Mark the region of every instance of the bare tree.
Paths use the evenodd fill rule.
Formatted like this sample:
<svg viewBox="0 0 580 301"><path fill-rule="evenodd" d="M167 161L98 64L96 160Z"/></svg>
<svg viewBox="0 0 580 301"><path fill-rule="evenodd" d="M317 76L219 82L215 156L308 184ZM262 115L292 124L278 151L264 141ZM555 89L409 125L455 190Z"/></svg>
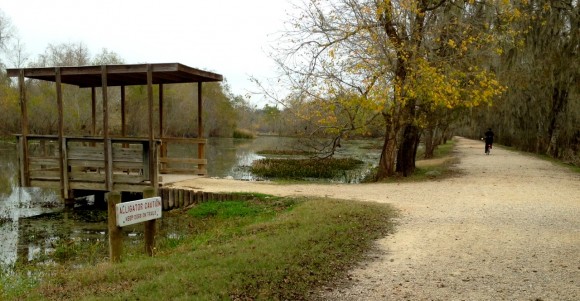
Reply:
<svg viewBox="0 0 580 301"><path fill-rule="evenodd" d="M27 53L25 49L25 45L20 38L16 38L14 43L10 46L7 52L7 59L12 67L19 68L25 67L25 66L29 60L30 56L28 52Z"/></svg>

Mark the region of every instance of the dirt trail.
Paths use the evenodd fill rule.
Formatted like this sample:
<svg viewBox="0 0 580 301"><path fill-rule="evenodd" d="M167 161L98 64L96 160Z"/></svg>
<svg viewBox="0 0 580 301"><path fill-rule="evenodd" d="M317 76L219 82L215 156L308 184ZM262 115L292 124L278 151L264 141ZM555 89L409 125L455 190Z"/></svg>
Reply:
<svg viewBox="0 0 580 301"><path fill-rule="evenodd" d="M260 192L279 195L312 195L365 201L388 202L402 211L395 234L378 241L378 249L372 260L365 262L350 272L351 281L341 288L322 292L322 298L330 300L580 300L580 176L545 161L496 147L490 156L484 155L482 142L458 138L456 153L460 160L456 167L460 172L460 176L439 181L416 183L387 184L285 185L204 178L179 183L175 185L210 191L229 191Z"/></svg>

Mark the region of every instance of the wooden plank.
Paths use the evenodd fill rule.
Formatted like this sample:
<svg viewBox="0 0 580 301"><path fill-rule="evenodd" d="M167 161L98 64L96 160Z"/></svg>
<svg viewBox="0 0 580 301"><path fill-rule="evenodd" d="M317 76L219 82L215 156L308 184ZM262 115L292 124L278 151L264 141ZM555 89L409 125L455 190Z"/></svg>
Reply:
<svg viewBox="0 0 580 301"><path fill-rule="evenodd" d="M103 169L104 173L105 164L104 160L68 160L68 164L72 169L77 168L98 168ZM113 162L112 168L119 171L128 170L128 169L137 170L141 171L145 166L142 162Z"/></svg>
<svg viewBox="0 0 580 301"><path fill-rule="evenodd" d="M103 169L105 168L105 164L104 160L73 160L69 159L68 161L68 165L72 168L79 167L84 167L99 168Z"/></svg>
<svg viewBox="0 0 580 301"><path fill-rule="evenodd" d="M74 190L85 190L106 191L110 191L105 188L105 183L89 182L80 182L70 181L70 188ZM149 183L130 184L120 183L119 184L115 183L113 187L115 191L138 192L142 192L144 188L151 187L151 184ZM52 188L59 188L60 182L52 182L57 184ZM47 186L38 186L41 187L49 187ZM42 181L34 181L37 182L44 182Z"/></svg>
<svg viewBox="0 0 580 301"><path fill-rule="evenodd" d="M105 191L109 191L105 189L105 183L91 182L82 182L70 181L69 184L71 189L76 190L86 190Z"/></svg>
<svg viewBox="0 0 580 301"><path fill-rule="evenodd" d="M123 163L121 162L130 163L137 163L142 165L145 163L142 158L142 156L140 153L139 157L132 157L128 155L124 156L118 156L117 158L113 158L113 162L114 162Z"/></svg>
<svg viewBox="0 0 580 301"><path fill-rule="evenodd" d="M165 143L187 144L206 144L208 139L204 138L192 138L172 137L163 137L161 140Z"/></svg>
<svg viewBox="0 0 580 301"><path fill-rule="evenodd" d="M142 183L148 179L144 179L141 175L135 175L117 174L113 174L113 179L115 184L122 184L120 183L127 184L138 184Z"/></svg>
<svg viewBox="0 0 580 301"><path fill-rule="evenodd" d="M104 149L102 146L98 147L82 146L71 146L69 143L68 150L68 159L91 160L104 160Z"/></svg>
<svg viewBox="0 0 580 301"><path fill-rule="evenodd" d="M162 170L162 172L167 173L186 174L205 175L207 172L204 167L204 169L190 168L192 169L184 168L166 168Z"/></svg>
<svg viewBox="0 0 580 301"><path fill-rule="evenodd" d="M141 149L121 148L117 148L119 149L114 148L113 151L113 160L116 161L124 161L139 162L143 162L143 152Z"/></svg>
<svg viewBox="0 0 580 301"><path fill-rule="evenodd" d="M70 172L70 181L81 182L100 182L104 183L105 179L104 174L95 173L75 172ZM130 184L139 184L144 182L146 180L140 175L131 175L114 173L113 176L113 180L117 185L117 183Z"/></svg>
<svg viewBox="0 0 580 301"><path fill-rule="evenodd" d="M59 179L55 180L32 180L31 178L30 182L30 186L33 187L50 188L59 189L61 186L60 181Z"/></svg>
<svg viewBox="0 0 580 301"><path fill-rule="evenodd" d="M58 167L50 168L42 168L38 167L40 168L31 168L30 171L31 173L36 171L41 172L41 171L56 172L60 172L60 169ZM32 167L34 167L33 165Z"/></svg>
<svg viewBox="0 0 580 301"><path fill-rule="evenodd" d="M141 192L146 188L151 187L153 186L149 183L133 184L125 184L121 183L119 184L115 183L113 187L114 187L114 190L118 191L137 192Z"/></svg>
<svg viewBox="0 0 580 301"><path fill-rule="evenodd" d="M104 183L105 179L104 174L89 172L71 172L69 175L69 181L80 182L97 182Z"/></svg>
<svg viewBox="0 0 580 301"><path fill-rule="evenodd" d="M43 170L30 170L30 179L35 179L39 180L43 179L52 180L60 180L60 170L56 169L57 170L49 170L51 171Z"/></svg>
<svg viewBox="0 0 580 301"><path fill-rule="evenodd" d="M113 166L114 170L120 170L133 169L137 169L141 171L144 169L145 166L146 165L141 162L113 162Z"/></svg>
<svg viewBox="0 0 580 301"><path fill-rule="evenodd" d="M37 166L40 169L58 168L60 170L59 158L30 158L29 165L31 169L33 166Z"/></svg>
<svg viewBox="0 0 580 301"><path fill-rule="evenodd" d="M207 159L200 159L182 158L160 158L160 162L163 163L175 163L194 164L207 164Z"/></svg>

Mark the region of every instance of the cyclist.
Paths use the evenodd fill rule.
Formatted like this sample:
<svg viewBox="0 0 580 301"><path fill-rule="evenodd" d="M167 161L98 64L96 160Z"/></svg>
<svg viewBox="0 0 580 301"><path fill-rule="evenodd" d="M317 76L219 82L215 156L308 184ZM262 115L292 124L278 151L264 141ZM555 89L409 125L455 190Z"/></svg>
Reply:
<svg viewBox="0 0 580 301"><path fill-rule="evenodd" d="M485 153L488 154L489 154L490 150L492 147L494 138L494 134L491 128L488 128L487 132L485 132Z"/></svg>

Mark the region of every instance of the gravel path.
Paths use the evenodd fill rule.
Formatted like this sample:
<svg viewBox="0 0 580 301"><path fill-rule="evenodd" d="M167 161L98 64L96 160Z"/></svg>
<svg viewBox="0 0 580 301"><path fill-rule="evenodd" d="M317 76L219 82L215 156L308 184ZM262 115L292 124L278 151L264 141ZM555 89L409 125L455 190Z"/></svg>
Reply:
<svg viewBox="0 0 580 301"><path fill-rule="evenodd" d="M337 289L326 289L320 298L331 300L580 300L580 176L545 161L496 147L490 156L483 155L483 143L457 137L456 155L461 159L455 168L460 171L460 176L437 181L419 183L339 185L319 185L309 184L289 185L202 178L175 185L208 191L231 191L260 192L279 195L313 195L365 201L388 202L402 211L395 234L377 241L377 253L349 273L349 281Z"/></svg>

